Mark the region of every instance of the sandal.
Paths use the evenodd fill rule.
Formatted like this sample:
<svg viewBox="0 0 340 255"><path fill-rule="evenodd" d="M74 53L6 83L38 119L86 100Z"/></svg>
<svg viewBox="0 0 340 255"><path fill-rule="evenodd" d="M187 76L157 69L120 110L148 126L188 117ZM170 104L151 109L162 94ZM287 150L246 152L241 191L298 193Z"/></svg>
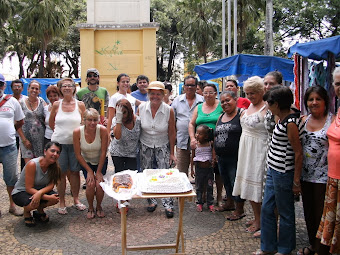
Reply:
<svg viewBox="0 0 340 255"><path fill-rule="evenodd" d="M209 211L211 212L215 212L216 210L214 206L215 205L212 205L208 206Z"/></svg>
<svg viewBox="0 0 340 255"><path fill-rule="evenodd" d="M315 254L315 250L314 252L310 247L304 247L298 251L297 254L298 255L313 255ZM307 253L306 251L307 249Z"/></svg>
<svg viewBox="0 0 340 255"><path fill-rule="evenodd" d="M259 230L257 231L253 234L254 239L255 238L261 238L261 230Z"/></svg>
<svg viewBox="0 0 340 255"><path fill-rule="evenodd" d="M91 219L95 218L95 215L93 210L88 209L87 215L87 219Z"/></svg>
<svg viewBox="0 0 340 255"><path fill-rule="evenodd" d="M61 208L58 208L58 213L62 215L64 215L68 214L67 208L65 207Z"/></svg>
<svg viewBox="0 0 340 255"><path fill-rule="evenodd" d="M251 225L250 227L246 228L246 232L250 233L254 233L258 231L259 230L261 229L259 228L254 227L256 226Z"/></svg>
<svg viewBox="0 0 340 255"><path fill-rule="evenodd" d="M25 224L27 227L34 227L36 224L33 218L34 217L26 217L24 218Z"/></svg>
<svg viewBox="0 0 340 255"><path fill-rule="evenodd" d="M37 211L33 211L33 216L35 220L40 222L45 223L49 222L49 218L47 214L45 213L40 213Z"/></svg>
<svg viewBox="0 0 340 255"><path fill-rule="evenodd" d="M105 216L104 212L102 208L98 209L96 209L96 215L100 218L104 218Z"/></svg>
<svg viewBox="0 0 340 255"><path fill-rule="evenodd" d="M232 221L236 221L241 219L245 217L247 215L243 214L239 215L233 214L229 216L228 215L227 220Z"/></svg>
<svg viewBox="0 0 340 255"><path fill-rule="evenodd" d="M83 204L81 203L77 203L79 204L74 204L74 206L75 206L77 210L82 211L83 211L88 208Z"/></svg>
<svg viewBox="0 0 340 255"><path fill-rule="evenodd" d="M23 216L23 212L19 212L16 207L12 207L14 208L9 208L9 213L15 216Z"/></svg>

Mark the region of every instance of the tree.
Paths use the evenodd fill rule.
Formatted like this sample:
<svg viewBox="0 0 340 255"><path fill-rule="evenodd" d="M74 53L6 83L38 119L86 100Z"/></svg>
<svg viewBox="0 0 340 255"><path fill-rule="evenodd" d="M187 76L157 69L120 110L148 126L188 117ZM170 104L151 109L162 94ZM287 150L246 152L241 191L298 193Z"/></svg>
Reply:
<svg viewBox="0 0 340 255"><path fill-rule="evenodd" d="M178 24L178 28L182 34L187 45L192 44L197 51L199 57L203 57L205 64L207 61L208 54L216 42L218 33L220 29L220 23L217 21L219 20L221 7L220 6L220 1L212 0L179 0L178 4L180 8L182 18Z"/></svg>
<svg viewBox="0 0 340 255"><path fill-rule="evenodd" d="M23 3L23 8L20 14L21 18L21 31L26 34L30 36L35 37L39 40L41 45L40 52L40 61L39 72L38 77L43 77L45 57L45 53L47 46L55 37L64 35L68 26L68 14L66 10L68 9L68 2L65 0L25 0Z"/></svg>
<svg viewBox="0 0 340 255"><path fill-rule="evenodd" d="M265 50L264 54L272 56L274 52L273 41L273 1L271 0L266 0L266 25L265 34L266 32Z"/></svg>

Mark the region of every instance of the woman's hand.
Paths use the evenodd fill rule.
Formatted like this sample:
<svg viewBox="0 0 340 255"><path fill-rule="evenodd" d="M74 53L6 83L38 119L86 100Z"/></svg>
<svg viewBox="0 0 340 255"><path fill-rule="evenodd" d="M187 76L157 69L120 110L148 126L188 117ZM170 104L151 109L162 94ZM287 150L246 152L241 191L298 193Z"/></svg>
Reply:
<svg viewBox="0 0 340 255"><path fill-rule="evenodd" d="M37 193L33 194L31 198L30 197L31 201L31 204L34 206L39 206L42 194L39 192L35 192Z"/></svg>
<svg viewBox="0 0 340 255"><path fill-rule="evenodd" d="M103 174L101 172L97 172L96 175L96 177L95 177L98 183L103 182L104 182L103 178Z"/></svg>
<svg viewBox="0 0 340 255"><path fill-rule="evenodd" d="M32 145L29 140L26 139L22 141L24 146L28 149L31 150L32 149Z"/></svg>
<svg viewBox="0 0 340 255"><path fill-rule="evenodd" d="M197 145L197 141L194 137L193 139L190 139L190 146L192 150L196 149Z"/></svg>
<svg viewBox="0 0 340 255"><path fill-rule="evenodd" d="M177 162L176 163L177 160L175 156L174 155L170 155L169 164L170 164L170 168L172 168L176 166Z"/></svg>
<svg viewBox="0 0 340 255"><path fill-rule="evenodd" d="M86 183L90 186L94 185L95 183L95 177L93 172L87 172L87 176Z"/></svg>
<svg viewBox="0 0 340 255"><path fill-rule="evenodd" d="M50 201L54 204L57 204L59 201L59 195L57 194L50 194L52 195L48 195L46 200Z"/></svg>
<svg viewBox="0 0 340 255"><path fill-rule="evenodd" d="M300 195L301 191L301 186L300 182L296 183L297 182L293 182L293 191L294 195Z"/></svg>
<svg viewBox="0 0 340 255"><path fill-rule="evenodd" d="M195 176L195 172L192 168L191 173L191 177L194 178Z"/></svg>
<svg viewBox="0 0 340 255"><path fill-rule="evenodd" d="M116 123L122 124L123 116L123 106L120 105L116 107L116 117L115 115L116 119Z"/></svg>

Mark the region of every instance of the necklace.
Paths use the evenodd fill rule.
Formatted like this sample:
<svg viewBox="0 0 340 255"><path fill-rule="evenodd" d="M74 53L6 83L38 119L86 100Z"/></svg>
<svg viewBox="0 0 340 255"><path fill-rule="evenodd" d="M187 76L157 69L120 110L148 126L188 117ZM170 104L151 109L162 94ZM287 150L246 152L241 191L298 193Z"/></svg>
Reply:
<svg viewBox="0 0 340 255"><path fill-rule="evenodd" d="M32 102L28 99L30 98L27 98L30 109L31 107L31 111L35 112L34 111L37 109L33 109ZM36 102L38 102L37 100ZM35 102L34 101L34 103L35 103Z"/></svg>

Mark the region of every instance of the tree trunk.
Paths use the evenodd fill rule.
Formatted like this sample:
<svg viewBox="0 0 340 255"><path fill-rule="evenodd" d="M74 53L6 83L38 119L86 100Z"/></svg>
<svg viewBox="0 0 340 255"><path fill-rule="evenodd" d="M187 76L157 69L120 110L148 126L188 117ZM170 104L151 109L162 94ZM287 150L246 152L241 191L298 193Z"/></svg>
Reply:
<svg viewBox="0 0 340 255"><path fill-rule="evenodd" d="M177 45L177 43L173 41L171 41L171 48L169 58L167 72L166 80L168 80L169 81L173 73L174 61L175 54Z"/></svg>
<svg viewBox="0 0 340 255"><path fill-rule="evenodd" d="M43 78L44 76L44 70L45 54L45 50L46 48L44 43L42 43L42 45L40 53L40 62L39 67L38 78Z"/></svg>
<svg viewBox="0 0 340 255"><path fill-rule="evenodd" d="M274 56L273 55L274 51L273 42L273 1L271 0L266 0L266 21L265 44L264 55Z"/></svg>

